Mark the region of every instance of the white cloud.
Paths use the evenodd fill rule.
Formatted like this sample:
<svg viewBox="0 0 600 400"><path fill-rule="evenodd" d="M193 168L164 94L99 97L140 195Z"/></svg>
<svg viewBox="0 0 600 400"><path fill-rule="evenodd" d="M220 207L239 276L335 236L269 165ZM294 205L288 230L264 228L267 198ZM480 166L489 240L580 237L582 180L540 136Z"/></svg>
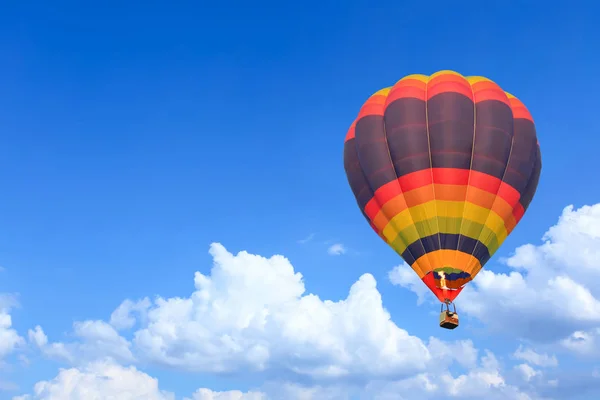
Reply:
<svg viewBox="0 0 600 400"><path fill-rule="evenodd" d="M520 391L517 387L506 382L498 362L492 353L486 352L480 359L470 360L467 364L473 363L472 368L465 374L454 376L444 369L420 373L413 376L393 381L375 380L362 387L349 384L339 384L304 386L299 384L282 382L267 382L262 389L243 392L238 390L218 391L202 388L182 400L350 400L351 398L421 400L445 398L478 399L519 399L523 400L536 398ZM158 380L132 366L125 367L107 359L89 363L78 368L61 369L56 377L47 381L40 381L34 385L33 393L15 397L12 400L101 400L112 398L122 400L175 400L175 394L160 389Z"/></svg>
<svg viewBox="0 0 600 400"><path fill-rule="evenodd" d="M35 384L33 394L16 397L12 400L104 400L108 399L131 400L175 400L174 395L159 389L157 380L138 370L134 367L123 367L108 360L92 362L81 369L74 368L61 369L56 377L49 381L41 381Z"/></svg>
<svg viewBox="0 0 600 400"><path fill-rule="evenodd" d="M417 304L420 305L432 294L429 289L407 263L402 263L404 264L394 267L388 274L388 278L392 284L404 287L414 292L417 296Z"/></svg>
<svg viewBox="0 0 600 400"><path fill-rule="evenodd" d="M173 394L159 390L156 380L133 367L121 367L140 361L144 364L205 373L254 373L255 377L274 380L251 392L198 390L188 399L278 400L283 392L287 399L347 400L351 398L396 399L400 392L405 400L420 400L444 398L529 399L543 398L536 390L557 390L564 394L553 398L569 398L564 385L589 385L589 381L546 376L546 367L556 367L558 362L555 356L520 346L512 356L521 363L507 366L507 374L492 352L484 351L482 357L470 340L446 341L431 337L426 340L413 336L395 324L384 307L373 275L365 274L352 285L346 298L338 301L324 300L306 291L302 277L285 257L277 255L268 258L244 252L232 254L219 244L212 244L210 250L214 263L210 274L196 273L194 277L195 290L187 297L126 300L110 314L110 323L92 320L74 323L72 342L51 342L39 325L28 332L29 341L47 356L74 364L75 368L62 370L54 379L36 384L30 399L58 399L107 398L121 390L128 396L122 398L173 399ZM500 294L503 305L523 319L523 307L502 297L504 288L530 284L528 273L521 268L517 278L498 274L486 279L496 279L495 293ZM594 318L580 319L580 324L591 323L593 327L574 331L580 336L562 338L564 348L580 347L579 352L589 352L588 346L597 347ZM413 272L402 265L389 274L393 283L417 287ZM485 281L475 286L472 296L488 295ZM490 304L481 302L479 310L471 303L470 315L489 310ZM127 381L117 382L114 376L128 376Z"/></svg>
<svg viewBox="0 0 600 400"><path fill-rule="evenodd" d="M118 330L129 329L135 325L136 317L144 319L147 311L151 304L150 300L147 297L137 302L134 302L130 300L125 300L111 315L110 320L110 324Z"/></svg>
<svg viewBox="0 0 600 400"><path fill-rule="evenodd" d="M259 371L270 369L313 377L328 378L387 374L391 375L406 374L423 369L431 356L425 344L393 323L384 307L374 279L370 274L365 274L353 285L347 298L339 302L323 301L313 294L306 294L301 274L297 273L287 259L281 256L266 258L244 252L232 255L221 244L212 244L210 251L214 258L214 265L210 277L197 272L195 276L196 291L188 298L157 299L147 311L145 325L135 332L134 341L139 355L143 354L147 360L174 367L197 371L227 372L248 369Z"/></svg>
<svg viewBox="0 0 600 400"><path fill-rule="evenodd" d="M546 232L541 245L528 244L517 248L514 254L503 262L513 270L508 273L495 273L485 269L466 287L456 301L461 312L476 317L497 331L536 341L557 342L568 337L578 331L585 332L600 326L600 286L589 284L600 279L600 203L593 206L586 206L576 210L571 205L565 208L557 224ZM393 283L406 287L416 292L420 299L433 297L412 281L405 267L398 267L389 274Z"/></svg>
<svg viewBox="0 0 600 400"><path fill-rule="evenodd" d="M310 233L306 238L298 240L297 242L300 244L304 244L307 243L312 240L315 236L315 234L314 233Z"/></svg>
<svg viewBox="0 0 600 400"><path fill-rule="evenodd" d="M12 326L12 317L10 313L13 307L15 307L19 304L14 296L7 294L0 294L0 362L7 356L25 343L24 339L22 338Z"/></svg>
<svg viewBox="0 0 600 400"><path fill-rule="evenodd" d="M530 365L524 363L516 366L515 367L515 368L521 375L525 381L529 382L533 378L536 376L540 375L540 372L531 367Z"/></svg>
<svg viewBox="0 0 600 400"><path fill-rule="evenodd" d="M477 364L465 374L454 376L446 370L438 373L429 372L421 373L409 378L394 382L372 383L368 385L364 398L383 400L398 399L400 395L403 400L418 400L459 398L464 399L494 399L529 400L537 397L534 394L530 395L522 391L516 386L508 383L502 373L499 362L491 352L486 351Z"/></svg>
<svg viewBox="0 0 600 400"><path fill-rule="evenodd" d="M352 286L346 299L337 302L325 301L314 295L306 293L301 274L296 272L287 259L278 255L267 258L243 252L234 255L219 244L212 244L210 250L215 262L210 275L195 273L195 291L187 298L157 298L153 303L146 299L139 302L125 301L110 317L114 326L129 327L139 324L139 328L133 332L133 346L110 325L99 320L74 323L74 336L80 339L72 343L50 343L40 326L29 331L29 340L49 356L80 364L95 358L109 356L122 362L129 362L139 358L143 361L190 371L213 372L270 371L287 376L303 376L330 384L334 382L368 381L372 379L397 380L425 372L443 374L455 363L465 368L474 368L477 363L477 352L471 341L446 342L435 338L423 341L397 326L383 306L373 275L365 274Z"/></svg>
<svg viewBox="0 0 600 400"><path fill-rule="evenodd" d="M95 361L78 368L60 369L58 375L51 380L38 382L34 385L33 394L29 394L13 397L13 400L105 400L109 399L130 400L175 400L175 395L159 388L158 380L132 366L127 367L120 365L109 359ZM200 388L190 397L185 397L184 400L267 400L265 393L253 391L245 393L237 390L227 391L214 391L204 388Z"/></svg>
<svg viewBox="0 0 600 400"><path fill-rule="evenodd" d="M339 243L335 243L328 248L328 253L329 255L333 255L335 256L345 254L347 251L346 247L343 244Z"/></svg>
<svg viewBox="0 0 600 400"><path fill-rule="evenodd" d="M137 360L189 371L220 373L247 371L267 371L326 380L379 377L400 377L426 370L429 365L452 362L455 352L447 350L447 346L456 346L470 361L474 358L471 342L445 343L432 338L427 343L396 326L383 306L373 275L365 274L352 286L346 299L335 302L321 299L315 295L306 293L302 277L285 257L277 255L267 258L242 251L235 256L219 244L209 247L215 263L209 276L196 272L194 281L196 289L189 297L159 298L153 301L146 299L136 302L126 300L111 315L111 324L101 321L75 322L73 336L77 339L70 343L50 342L40 326L29 331L29 340L47 356L78 365L97 358L108 356L120 362L128 363ZM125 329L136 326L131 343L118 333L114 327Z"/></svg>
<svg viewBox="0 0 600 400"><path fill-rule="evenodd" d="M600 355L600 327L586 331L576 331L559 342L563 347L572 351L582 356L591 357L596 357Z"/></svg>
<svg viewBox="0 0 600 400"><path fill-rule="evenodd" d="M191 398L186 398L183 400L267 400L267 394L260 392L242 392L237 390L227 391L221 391L217 392L206 388L202 388L197 390L192 396Z"/></svg>
<svg viewBox="0 0 600 400"><path fill-rule="evenodd" d="M130 362L135 360L130 348L131 344L124 338L110 325L103 321L87 321L74 323L73 335L80 340L70 343L65 343L59 342L49 343L46 335L41 327L37 326L32 330L28 330L28 337L30 342L40 349L45 356L70 363L74 364L78 364L104 357L107 357L124 362Z"/></svg>
<svg viewBox="0 0 600 400"><path fill-rule="evenodd" d="M558 361L555 355L550 356L547 354L540 354L529 348L524 348L520 345L513 355L517 359L522 360L534 365L541 367L554 367L558 366Z"/></svg>

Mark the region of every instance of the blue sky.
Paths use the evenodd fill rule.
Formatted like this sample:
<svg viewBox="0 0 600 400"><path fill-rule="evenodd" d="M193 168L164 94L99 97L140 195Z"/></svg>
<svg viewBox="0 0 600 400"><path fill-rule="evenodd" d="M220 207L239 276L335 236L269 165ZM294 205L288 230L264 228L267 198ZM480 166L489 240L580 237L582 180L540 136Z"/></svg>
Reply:
<svg viewBox="0 0 600 400"><path fill-rule="evenodd" d="M416 295L403 283L392 284L387 273L402 262L366 225L352 197L343 169L342 152L345 132L368 95L406 75L447 69L489 77L525 102L535 119L543 157L542 178L534 201L521 223L486 267L498 274L511 270L502 260L527 243L542 245L541 238L571 203L577 209L599 202L600 188L594 182L599 144L596 105L600 83L594 77L600 66L595 47L600 40L592 9L494 5L462 2L461 6L380 1L376 7L365 2L261 2L181 3L176 7L168 2L105 2L93 8L74 1L38 2L4 5L0 21L0 178L3 194L0 204L0 292L13 295L20 306L10 308L12 328L24 340L7 355L0 381L12 383L12 390L0 391L0 399L31 392L36 381L54 379L60 367L85 368L78 354L68 363L35 346L27 331L39 325L50 342L70 343L79 340L73 331L73 322L104 320L126 299L190 297L196 270L210 276L209 244L218 242L234 255L242 251L267 257L281 253L304 278L305 291L331 301L345 300L352 285L365 273L372 274L394 325L426 341L432 335L445 341L472 340L477 349L490 349L512 369L514 351L520 344L550 354L559 345L508 329L502 333L473 309L459 330L447 333L435 327L437 306L430 299L417 306ZM170 367L150 359L134 363L138 369L158 379L160 387L183 398L198 388L245 391L273 381L328 385L276 369L257 374L241 367L232 375ZM581 360L567 350L558 355L560 369L581 371L580 382L600 361L600 343L596 342L598 357ZM553 252L556 269L584 285L584 276ZM337 242L349 250L340 256L330 256L326 249ZM565 334L599 328L600 323L586 321ZM484 289L478 287L464 297L484 302ZM135 330L121 333L125 341L134 341ZM600 234L582 233L600 244Z"/></svg>

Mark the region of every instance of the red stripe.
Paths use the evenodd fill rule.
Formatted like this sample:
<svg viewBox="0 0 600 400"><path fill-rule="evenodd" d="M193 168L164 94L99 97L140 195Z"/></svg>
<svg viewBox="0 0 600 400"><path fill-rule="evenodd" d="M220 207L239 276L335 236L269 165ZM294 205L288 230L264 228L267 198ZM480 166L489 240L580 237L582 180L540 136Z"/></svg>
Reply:
<svg viewBox="0 0 600 400"><path fill-rule="evenodd" d="M490 193L497 193L501 184L501 180L497 178L491 176L477 171L472 171L471 176L469 183L471 185L482 190L486 191Z"/></svg>
<svg viewBox="0 0 600 400"><path fill-rule="evenodd" d="M502 90L498 89L484 89L486 90L481 90L475 93L476 104L477 103L489 100L494 100L502 102L509 105L508 99L506 95Z"/></svg>
<svg viewBox="0 0 600 400"><path fill-rule="evenodd" d="M489 100L494 100L501 101L511 107L510 101L507 96L505 92L494 82L490 81L481 81L473 84L472 86L474 94L475 102L479 102Z"/></svg>
<svg viewBox="0 0 600 400"><path fill-rule="evenodd" d="M442 93L448 92L452 92L462 94L468 98L472 100L473 98L473 94L470 85L466 84L466 85L461 82L455 81L445 81L435 84L429 84L427 88L427 98L430 99L435 96Z"/></svg>
<svg viewBox="0 0 600 400"><path fill-rule="evenodd" d="M428 185L433 183L432 174L431 169L427 169L418 171L399 177L398 181L402 189L402 192L407 192L414 189Z"/></svg>
<svg viewBox="0 0 600 400"><path fill-rule="evenodd" d="M513 110L513 118L516 119L525 119L529 120L533 122L533 119L530 113L527 108L523 107L515 107L511 110Z"/></svg>
<svg viewBox="0 0 600 400"><path fill-rule="evenodd" d="M357 118L357 121L361 119L363 117L371 115L376 115L383 116L384 114L384 106L383 104L371 103L366 103L361 109Z"/></svg>
<svg viewBox="0 0 600 400"><path fill-rule="evenodd" d="M453 92L462 94L473 101L473 93L470 84L463 76L449 73L442 73L431 78L428 83L427 88L427 97L429 99L438 94L446 92Z"/></svg>
<svg viewBox="0 0 600 400"><path fill-rule="evenodd" d="M519 202L516 206L513 211L513 215L516 221L517 224L523 216L525 212L525 210L522 204Z"/></svg>
<svg viewBox="0 0 600 400"><path fill-rule="evenodd" d="M350 140L355 138L355 133L356 119L351 125L348 131L346 136L345 141L346 142Z"/></svg>
<svg viewBox="0 0 600 400"><path fill-rule="evenodd" d="M527 108L519 99L515 98L510 98L510 104L513 114L513 118L516 119L527 119L533 122L533 119L528 109Z"/></svg>
<svg viewBox="0 0 600 400"><path fill-rule="evenodd" d="M431 272L425 275L422 280L427 286L442 303L444 303L446 299L450 301L454 301L455 299L460 293L464 287L454 290L447 290L438 288L435 284L434 274Z"/></svg>
<svg viewBox="0 0 600 400"><path fill-rule="evenodd" d="M467 182L472 186L496 195L506 201L516 211L513 214L518 222L524 211L518 211L518 207L523 208L519 202L520 195L518 191L511 186L497 178L477 171L452 168L432 168L418 171L402 176L398 179L390 182L377 189L374 196L365 206L364 211L372 222L380 209L380 204L383 205L388 201L400 194L434 183L452 185L467 185ZM472 174L469 181L469 172Z"/></svg>
<svg viewBox="0 0 600 400"><path fill-rule="evenodd" d="M375 217L385 203L393 198L397 195L401 194L400 186L398 185L398 181L394 180L384 185L378 189L375 193L374 197L369 200L364 209L365 214L373 221Z"/></svg>
<svg viewBox="0 0 600 400"><path fill-rule="evenodd" d="M451 168L433 168L433 179L435 183L445 184L452 185L467 185L469 180L469 176L470 170Z"/></svg>
<svg viewBox="0 0 600 400"><path fill-rule="evenodd" d="M384 116L385 103L387 96L385 95L373 95L366 101L362 107L356 120L358 121L362 117L370 115L379 115Z"/></svg>
<svg viewBox="0 0 600 400"><path fill-rule="evenodd" d="M376 196L372 197L365 206L363 211L364 211L371 221L374 221L377 214L381 209L381 207L378 202Z"/></svg>
<svg viewBox="0 0 600 400"><path fill-rule="evenodd" d="M511 207L515 208L518 203L520 196L519 192L511 186L505 182L499 180L497 181L501 182L497 195L505 200Z"/></svg>
<svg viewBox="0 0 600 400"><path fill-rule="evenodd" d="M401 98L415 98L424 101L426 100L426 83L416 79L403 79L395 84L390 91L386 102L386 106L392 102Z"/></svg>

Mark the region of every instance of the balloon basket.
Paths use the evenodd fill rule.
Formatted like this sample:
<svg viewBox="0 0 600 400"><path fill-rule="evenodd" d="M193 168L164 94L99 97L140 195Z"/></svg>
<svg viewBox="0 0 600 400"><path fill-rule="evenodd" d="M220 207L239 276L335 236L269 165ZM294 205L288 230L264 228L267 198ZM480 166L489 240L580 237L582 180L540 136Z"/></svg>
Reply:
<svg viewBox="0 0 600 400"><path fill-rule="evenodd" d="M459 324L459 320L455 305L449 301L444 302L441 307L440 320L440 327L451 330L457 328ZM450 305L454 306L453 307L453 311L450 310ZM444 310L444 305L446 306Z"/></svg>

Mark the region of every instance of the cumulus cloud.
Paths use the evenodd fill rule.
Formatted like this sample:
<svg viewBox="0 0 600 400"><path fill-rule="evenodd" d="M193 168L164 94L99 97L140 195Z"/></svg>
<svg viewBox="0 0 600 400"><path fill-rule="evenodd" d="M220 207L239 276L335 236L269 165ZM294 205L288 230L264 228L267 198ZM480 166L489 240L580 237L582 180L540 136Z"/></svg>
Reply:
<svg viewBox="0 0 600 400"><path fill-rule="evenodd" d="M128 363L138 358L143 361L195 372L230 373L251 370L259 372L269 370L308 378L328 383L366 381L372 379L400 379L428 371L444 372L453 362L469 369L477 364L477 352L471 341L446 342L435 338L423 341L394 324L384 306L373 275L365 274L351 287L346 299L335 302L321 299L313 294L306 293L302 277L285 257L277 255L267 258L241 251L235 256L218 243L209 248L214 261L210 276L197 272L194 281L196 289L189 297L134 301L126 300L111 315L111 324L101 321L87 321L74 323L74 334L79 340L70 343L50 342L40 326L29 331L29 340L48 356L72 362L107 356ZM132 344L120 335L114 327L127 328L137 324L139 328L132 332Z"/></svg>
<svg viewBox="0 0 600 400"><path fill-rule="evenodd" d="M322 300L314 294L306 294L301 274L297 273L286 258L278 255L268 258L250 254L243 251L235 255L229 252L220 244L212 244L210 250L215 262L209 277L197 271L194 279L196 290L189 298L157 299L147 311L145 325L135 332L133 341L136 347L148 360L165 365L197 371L228 372L249 369L256 371L275 369L315 378L331 378L387 374L392 375L407 374L424 368L431 356L425 343L398 327L384 308L373 275L365 274L352 286L346 299L336 302Z"/></svg>
<svg viewBox="0 0 600 400"><path fill-rule="evenodd" d="M468 373L454 376L444 369L437 372L425 372L395 381L374 381L362 387L336 384L305 386L298 384L282 382L267 382L262 389L243 392L238 390L218 391L202 388L182 400L349 400L353 398L420 400L447 398L476 399L484 398L495 399L533 399L529 395L521 391L515 386L507 383L500 366L493 353L485 352ZM117 364L112 360L106 359L92 362L78 368L61 369L53 379L36 383L31 394L14 397L13 400L101 400L113 398L123 400L174 400L176 394L160 389L157 379L152 377L132 366L127 367Z"/></svg>
<svg viewBox="0 0 600 400"><path fill-rule="evenodd" d="M600 287L589 283L600 280L600 204L574 209L573 205L565 208L557 223L546 232L541 245L527 244L519 247L512 256L502 261L513 270L506 273L495 273L489 270L482 270L472 283L465 288L457 300L462 312L478 318L493 329L538 342L561 342L569 349L569 342L563 340L578 332L580 336L591 335L590 331L600 326ZM411 281L405 266L394 269L390 277L393 283L406 287L416 292L420 299L430 296Z"/></svg>
<svg viewBox="0 0 600 400"><path fill-rule="evenodd" d="M117 309L110 315L110 324L117 330L129 329L133 327L137 318L143 319L145 316L147 311L151 304L150 300L147 298L142 299L142 300L135 302L128 300L123 301Z"/></svg>
<svg viewBox="0 0 600 400"><path fill-rule="evenodd" d="M0 295L0 392L5 392L17 390L19 388L14 382L7 380L8 376L4 373L12 370L12 361L9 357L14 353L24 348L26 343L24 338L20 336L18 332L13 327L11 312L13 308L18 306L18 302L15 296L5 293ZM23 357L22 353L17 355Z"/></svg>
<svg viewBox="0 0 600 400"><path fill-rule="evenodd" d="M576 331L567 337L561 340L561 344L564 348L568 349L581 356L590 357L598 357L600 354L600 327L586 331Z"/></svg>
<svg viewBox="0 0 600 400"><path fill-rule="evenodd" d="M448 362L457 352L447 350L447 346L454 346L472 360L471 342L445 343L432 338L426 343L396 325L384 307L373 275L365 274L353 284L346 298L337 302L325 300L306 292L302 277L284 256L277 255L267 258L242 251L235 255L226 250L221 244L214 243L209 249L214 261L210 276L196 271L194 279L195 291L188 297L145 299L138 301L125 300L112 314L109 323L102 321L75 322L72 336L77 339L71 342L50 342L40 326L28 331L29 341L49 357L76 364L107 356L124 364L138 360L187 371L221 373L274 371L318 380L345 379L396 378L427 370L428 366ZM131 336L131 342L121 335Z"/></svg>
<svg viewBox="0 0 600 400"><path fill-rule="evenodd" d="M329 255L333 255L335 256L345 254L347 251L346 247L343 244L339 243L335 243L328 248L328 253Z"/></svg>
<svg viewBox="0 0 600 400"><path fill-rule="evenodd" d="M133 367L123 367L108 360L92 362L81 369L73 368L60 370L58 375L54 379L47 381L41 381L35 384L33 394L16 397L12 400L102 400L108 399L133 400L175 400L174 394L159 390L157 379L151 377Z"/></svg>
<svg viewBox="0 0 600 400"><path fill-rule="evenodd" d="M0 362L7 356L25 343L24 339L22 338L12 326L12 317L10 313L13 308L19 304L14 296L7 294L0 294Z"/></svg>
<svg viewBox="0 0 600 400"><path fill-rule="evenodd" d="M531 364L541 367L554 367L558 366L558 361L555 355L550 356L547 354L540 354L529 348L525 348L521 345L515 352L513 355L516 359L522 360Z"/></svg>
<svg viewBox="0 0 600 400"><path fill-rule="evenodd" d="M392 284L404 287L414 292L417 296L417 304L419 305L425 302L427 298L432 298L430 290L423 283L415 272L408 264L404 263L403 264L395 267L388 273L388 278Z"/></svg>
<svg viewBox="0 0 600 400"><path fill-rule="evenodd" d="M61 369L56 377L50 380L36 383L33 390L33 394L29 394L13 397L13 400L104 400L108 399L131 400L175 400L175 394L160 389L158 380L132 366L127 367L120 365L109 359L93 361L79 368ZM205 388L200 388L189 397L184 397L183 400L267 400L265 393L255 391L243 392L238 390L226 391L215 391Z"/></svg>
<svg viewBox="0 0 600 400"><path fill-rule="evenodd" d="M531 379L540 374L540 372L536 370L529 365L525 363L515 366L515 368L522 376L524 380L528 382L532 380Z"/></svg>
<svg viewBox="0 0 600 400"><path fill-rule="evenodd" d="M226 391L213 391L209 389L205 388L201 388L194 393L191 398L186 398L183 400L267 400L268 398L265 393L253 391L249 392L242 392L238 390Z"/></svg>
<svg viewBox="0 0 600 400"><path fill-rule="evenodd" d="M529 400L535 398L535 394L530 395L522 391L518 386L508 383L502 372L500 364L492 352L487 351L467 373L456 376L446 370L435 373L430 371L418 374L412 377L394 382L374 383L369 384L365 392L367 398L386 400L399 399L407 400L448 399L452 398L469 399L502 399Z"/></svg>
<svg viewBox="0 0 600 400"><path fill-rule="evenodd" d="M82 322L76 322L73 327L73 335L80 340L69 343L55 342L49 343L47 336L40 326L36 326L35 328L28 331L29 342L41 350L44 355L50 358L74 364L78 364L104 357L108 357L123 362L130 362L135 360L130 348L131 344L124 338L110 325L103 321L93 321L90 320Z"/></svg>
<svg viewBox="0 0 600 400"><path fill-rule="evenodd" d="M40 326L28 331L29 342L46 356L72 364L71 368L61 370L55 378L37 383L32 393L20 399L101 399L119 395L118 399L174 399L174 394L159 389L157 381L130 364L139 363L199 373L253 374L267 381L258 389L245 392L233 390L222 392L201 388L186 399L227 399L246 400L295 399L344 400L353 398L390 399L421 400L442 398L537 399L534 387L522 388L518 382L538 382L538 370L532 366L551 365L553 357L520 347L513 356L524 363L505 369L490 351L479 352L470 340L442 340L431 336L425 340L411 335L393 322L383 303L373 275L364 274L351 287L345 299L337 301L324 300L306 291L302 277L284 256L261 257L244 251L234 254L215 242L209 247L214 263L208 275L197 271L194 277L195 290L187 297L126 300L113 311L108 322L93 320L74 323L71 342L51 342Z"/></svg>

